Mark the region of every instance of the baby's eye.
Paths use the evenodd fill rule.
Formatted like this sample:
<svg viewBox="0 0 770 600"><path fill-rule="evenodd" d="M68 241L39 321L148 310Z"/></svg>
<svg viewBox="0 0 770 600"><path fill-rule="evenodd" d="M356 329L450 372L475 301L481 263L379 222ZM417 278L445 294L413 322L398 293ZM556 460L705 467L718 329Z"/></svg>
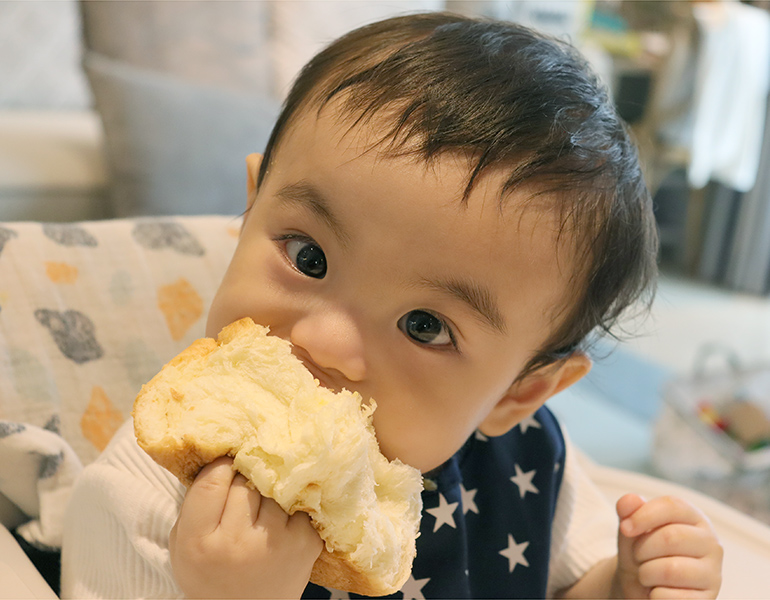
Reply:
<svg viewBox="0 0 770 600"><path fill-rule="evenodd" d="M289 238L286 242L285 246L286 252L289 258L298 270L303 274L310 277L321 279L325 276L327 269L327 263L325 255L323 251L314 241L304 238Z"/></svg>
<svg viewBox="0 0 770 600"><path fill-rule="evenodd" d="M444 346L451 345L456 346L455 340L451 329L446 325L444 321L435 315L423 310L412 310L398 320L398 328L413 340L421 344L433 346Z"/></svg>

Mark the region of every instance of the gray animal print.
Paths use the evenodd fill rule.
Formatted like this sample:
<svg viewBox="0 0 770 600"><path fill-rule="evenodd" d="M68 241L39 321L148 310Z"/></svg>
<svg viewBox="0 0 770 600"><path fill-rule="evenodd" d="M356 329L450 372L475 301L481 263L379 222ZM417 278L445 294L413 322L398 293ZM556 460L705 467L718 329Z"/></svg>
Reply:
<svg viewBox="0 0 770 600"><path fill-rule="evenodd" d="M17 433L21 433L27 429L24 424L6 421L0 421L0 439L4 438Z"/></svg>
<svg viewBox="0 0 770 600"><path fill-rule="evenodd" d="M96 339L94 323L80 311L70 310L63 312L46 309L40 309L34 312L36 319L45 327L49 329L57 346L64 355L79 364L103 357L103 350Z"/></svg>
<svg viewBox="0 0 770 600"><path fill-rule="evenodd" d="M41 461L38 474L38 479L45 479L54 475L57 471L64 459L64 454L63 451L55 455L41 455Z"/></svg>
<svg viewBox="0 0 770 600"><path fill-rule="evenodd" d="M201 256L205 255L205 249L193 235L182 225L172 222L165 222L150 221L137 223L132 233L136 241L145 248L157 250L157 249L170 248L182 254L194 256Z"/></svg>
<svg viewBox="0 0 770 600"><path fill-rule="evenodd" d="M45 223L43 226L43 232L48 238L61 245L69 247L80 246L91 247L95 247L99 244L96 238L81 226L73 224Z"/></svg>
<svg viewBox="0 0 770 600"><path fill-rule="evenodd" d="M43 429L50 431L57 434L61 435L61 420L59 414L54 414L48 421L44 426Z"/></svg>
<svg viewBox="0 0 770 600"><path fill-rule="evenodd" d="M6 243L11 239L15 238L18 234L13 230L2 227L0 227L0 252L1 254Z"/></svg>

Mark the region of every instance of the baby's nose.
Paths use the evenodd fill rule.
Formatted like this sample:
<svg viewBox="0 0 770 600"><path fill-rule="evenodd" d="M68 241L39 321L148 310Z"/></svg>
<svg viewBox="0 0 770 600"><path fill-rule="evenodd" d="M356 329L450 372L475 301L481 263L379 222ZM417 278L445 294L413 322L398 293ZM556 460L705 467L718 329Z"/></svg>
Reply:
<svg viewBox="0 0 770 600"><path fill-rule="evenodd" d="M290 341L300 352L304 354L330 377L336 377L332 371L337 371L347 380L353 382L362 381L366 374L366 366L363 337L360 329L350 314L336 310L310 312L298 320L291 329ZM337 383L332 381L325 384Z"/></svg>

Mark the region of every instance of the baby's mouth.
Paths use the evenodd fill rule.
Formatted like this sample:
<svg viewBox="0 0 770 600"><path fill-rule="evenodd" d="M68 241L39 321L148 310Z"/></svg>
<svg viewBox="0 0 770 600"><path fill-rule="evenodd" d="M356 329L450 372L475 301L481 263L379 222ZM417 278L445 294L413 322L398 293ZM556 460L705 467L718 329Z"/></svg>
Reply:
<svg viewBox="0 0 770 600"><path fill-rule="evenodd" d="M316 379L321 387L328 389L337 394L340 390L335 385L330 384L325 374L320 373L312 369L309 369L314 378Z"/></svg>
<svg viewBox="0 0 770 600"><path fill-rule="evenodd" d="M333 384L334 380L327 372L294 348L293 352L311 374L319 383L320 386L328 389L333 392L338 393L342 388Z"/></svg>
<svg viewBox="0 0 770 600"><path fill-rule="evenodd" d="M344 388L351 392L357 392L362 396L362 405L369 406L371 403L371 397L363 393L354 387L340 382L339 377L334 376L318 365L303 352L302 349L292 346L292 353L297 357L311 374L321 387L325 388L335 393L340 393Z"/></svg>

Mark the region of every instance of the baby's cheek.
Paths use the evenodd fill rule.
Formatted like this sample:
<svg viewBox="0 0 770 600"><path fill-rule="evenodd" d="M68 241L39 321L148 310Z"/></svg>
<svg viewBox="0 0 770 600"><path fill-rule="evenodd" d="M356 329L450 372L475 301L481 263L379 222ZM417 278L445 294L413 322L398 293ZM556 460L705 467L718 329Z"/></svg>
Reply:
<svg viewBox="0 0 770 600"><path fill-rule="evenodd" d="M450 437L436 428L428 426L417 428L404 426L393 432L393 436L387 436L388 442L382 452L389 460L398 459L416 468L424 473L438 468L453 456L463 444L466 438L460 440L455 436Z"/></svg>

